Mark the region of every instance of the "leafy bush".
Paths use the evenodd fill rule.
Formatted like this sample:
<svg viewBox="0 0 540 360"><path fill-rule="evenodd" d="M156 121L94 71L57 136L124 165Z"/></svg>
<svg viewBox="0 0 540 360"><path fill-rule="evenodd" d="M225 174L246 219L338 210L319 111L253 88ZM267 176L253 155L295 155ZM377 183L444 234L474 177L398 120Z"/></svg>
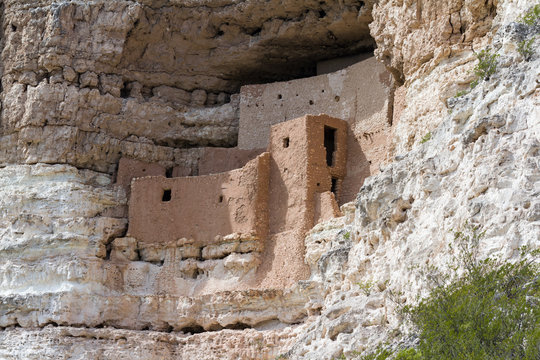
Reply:
<svg viewBox="0 0 540 360"><path fill-rule="evenodd" d="M370 281L363 281L365 282L360 282L356 283L362 292L367 296L369 296L370 295L375 284L374 282Z"/></svg>
<svg viewBox="0 0 540 360"><path fill-rule="evenodd" d="M540 4L537 4L524 14L520 20L520 22L524 24L529 26L533 26L536 22L536 21L540 16Z"/></svg>
<svg viewBox="0 0 540 360"><path fill-rule="evenodd" d="M474 69L475 75L484 80L488 80L495 72L497 67L497 58L500 56L497 54L492 54L489 49L485 49L480 51L480 52L476 54L478 61L478 63Z"/></svg>
<svg viewBox="0 0 540 360"><path fill-rule="evenodd" d="M530 263L506 264L494 269L492 262L487 261L459 280L446 286L436 288L427 299L423 300L419 305L409 311L413 321L419 328L421 341L418 347L424 359L531 359L537 359L540 354L540 309L536 303L540 295L538 278L538 272L534 271Z"/></svg>
<svg viewBox="0 0 540 360"><path fill-rule="evenodd" d="M533 54L533 50L532 45L536 37L532 37L532 38L528 40L526 39L518 43L518 51L523 57L527 62Z"/></svg>
<svg viewBox="0 0 540 360"><path fill-rule="evenodd" d="M399 351L396 355L395 360L423 360L422 354L421 352L414 349L406 349Z"/></svg>
<svg viewBox="0 0 540 360"><path fill-rule="evenodd" d="M430 140L432 135L431 132L429 132L421 139L420 143L423 144Z"/></svg>
<svg viewBox="0 0 540 360"><path fill-rule="evenodd" d="M432 267L428 272L428 279L434 286L429 296L413 307L405 308L404 312L412 322L417 330L420 342L415 349L405 349L394 355L393 359L406 360L494 360L513 359L536 360L540 359L540 290L539 251L529 253L533 259L526 260L524 251L520 260L516 263L502 262L492 259L478 260L478 244L483 235L477 228L468 226L464 232L455 232L456 255L453 262L449 265L453 272L444 274ZM459 268L463 272L458 277ZM377 359L366 357L362 359Z"/></svg>
<svg viewBox="0 0 540 360"><path fill-rule="evenodd" d="M386 360L390 358L393 354L390 350L383 348L380 344L375 351L369 354L365 355L360 359L365 360Z"/></svg>

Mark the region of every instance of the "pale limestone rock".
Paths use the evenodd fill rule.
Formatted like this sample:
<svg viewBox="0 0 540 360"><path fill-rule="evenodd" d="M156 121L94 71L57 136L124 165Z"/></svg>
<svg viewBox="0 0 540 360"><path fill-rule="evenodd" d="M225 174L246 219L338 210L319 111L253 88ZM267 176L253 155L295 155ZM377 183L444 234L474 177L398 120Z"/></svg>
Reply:
<svg viewBox="0 0 540 360"><path fill-rule="evenodd" d="M112 247L110 257L112 260L137 261L139 256L137 252L137 240L133 238L127 237L122 238L116 238L112 243Z"/></svg>
<svg viewBox="0 0 540 360"><path fill-rule="evenodd" d="M78 75L71 67L67 66L66 65L63 69L63 76L65 80L71 83L76 81Z"/></svg>
<svg viewBox="0 0 540 360"><path fill-rule="evenodd" d="M512 260L517 258L520 246L528 246L532 249L540 249L540 231L535 193L540 186L540 168L537 160L540 149L540 119L537 82L540 59L538 54L529 62L523 62L511 48L501 54L501 65L489 81L482 82L466 96L449 99L448 105L451 110L444 115L440 125L432 130L431 139L422 144L415 144L414 149L383 168L381 174L367 179L357 198L354 222L346 217L317 225L306 239L306 259L312 270L312 281L318 282L325 290L325 300L321 307L321 315L304 337L288 354L291 358L328 359L355 353L392 339L392 330L409 331L396 310L397 304L414 304L417 296L428 294L427 282L417 269L429 264L444 269L453 255L448 244L453 242L453 230L461 229L467 221L482 228L486 233L480 244L480 258L491 256ZM495 41L504 43L514 33L511 26L498 32ZM439 73L436 68L426 81L437 82Z"/></svg>

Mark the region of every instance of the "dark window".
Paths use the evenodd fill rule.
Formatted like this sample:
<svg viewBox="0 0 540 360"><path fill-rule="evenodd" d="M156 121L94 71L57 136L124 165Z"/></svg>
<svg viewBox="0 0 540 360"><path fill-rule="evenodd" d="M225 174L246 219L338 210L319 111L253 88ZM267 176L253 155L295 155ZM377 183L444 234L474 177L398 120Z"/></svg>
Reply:
<svg viewBox="0 0 540 360"><path fill-rule="evenodd" d="M219 197L219 203L223 203L224 200L224 196L222 195L220 196Z"/></svg>
<svg viewBox="0 0 540 360"><path fill-rule="evenodd" d="M174 168L170 167L166 169L166 177L168 178L172 178L173 176L173 169Z"/></svg>
<svg viewBox="0 0 540 360"><path fill-rule="evenodd" d="M336 147L335 140L336 133L336 129L326 126L324 128L324 146L326 149L326 158L327 166L333 166L334 164L334 155Z"/></svg>
<svg viewBox="0 0 540 360"><path fill-rule="evenodd" d="M163 202L167 202L171 201L172 193L173 192L169 189L167 189L163 191L162 200Z"/></svg>
<svg viewBox="0 0 540 360"><path fill-rule="evenodd" d="M337 199L337 194L338 180L337 178L332 178L331 181L331 192L334 193L334 194Z"/></svg>
<svg viewBox="0 0 540 360"><path fill-rule="evenodd" d="M288 148L290 144L290 140L288 136L287 138L284 138L283 141L283 146L284 148Z"/></svg>

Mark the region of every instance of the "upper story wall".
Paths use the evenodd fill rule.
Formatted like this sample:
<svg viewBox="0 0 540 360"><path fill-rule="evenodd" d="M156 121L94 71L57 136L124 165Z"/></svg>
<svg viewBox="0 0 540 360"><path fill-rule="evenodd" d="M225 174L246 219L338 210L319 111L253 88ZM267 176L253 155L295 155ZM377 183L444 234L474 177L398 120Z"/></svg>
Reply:
<svg viewBox="0 0 540 360"><path fill-rule="evenodd" d="M306 231L314 225L314 194L333 190L337 192L338 183L345 177L347 129L347 123L341 120L324 115L318 116L309 115L272 126L270 138L269 151L272 157L270 167L270 197L269 209L270 233L276 233L291 230Z"/></svg>
<svg viewBox="0 0 540 360"><path fill-rule="evenodd" d="M240 119L238 145L239 149L248 149L267 148L270 126L308 114L327 114L347 121L349 127L347 143L348 150L347 169L347 176L342 183L339 199L340 204L354 200L365 178L377 172L381 162L386 160L392 117L393 90L391 76L382 65L374 57L370 57L342 70L332 73L297 80L260 85L251 85L242 87L240 101Z"/></svg>
<svg viewBox="0 0 540 360"><path fill-rule="evenodd" d="M182 238L192 239L197 243L205 245L215 242L215 237L235 233L255 233L255 236L263 237L266 228L269 156L266 152L248 163L245 167L229 172L206 176L174 178L156 177L146 177L134 179L131 185L131 194L129 210L129 226L128 235L144 243L166 243Z"/></svg>
<svg viewBox="0 0 540 360"><path fill-rule="evenodd" d="M238 148L245 149L267 148L268 143L270 126L279 123L309 114L325 114L345 120L350 123L366 120L372 115L383 109L389 97L391 84L390 75L386 72L385 67L374 58L371 57L337 72L317 76L284 82L256 85L249 85L242 87L240 98L240 118Z"/></svg>

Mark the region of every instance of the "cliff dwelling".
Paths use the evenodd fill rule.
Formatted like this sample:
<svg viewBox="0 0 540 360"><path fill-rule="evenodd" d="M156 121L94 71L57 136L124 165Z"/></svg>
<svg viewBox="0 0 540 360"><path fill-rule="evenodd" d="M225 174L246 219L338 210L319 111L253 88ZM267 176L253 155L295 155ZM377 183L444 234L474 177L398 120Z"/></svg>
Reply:
<svg viewBox="0 0 540 360"><path fill-rule="evenodd" d="M386 141L391 125L391 83L389 74L373 57L364 56L319 63L320 75L290 81L242 87L240 94L240 112L238 146L234 148L204 148L194 170L187 167L166 168L155 163L148 163L126 158L120 159L117 180L130 193L129 210L129 227L126 238L114 240L133 247L129 253L138 253L142 261L174 267L183 280L180 292L188 294L237 289L264 288L286 288L307 277L309 272L304 262L304 239L306 232L319 222L340 215L339 206L354 199L364 179L375 171L387 152ZM174 249L175 263L171 263L170 249ZM343 62L354 62L341 70ZM116 250L112 257L121 257Z"/></svg>
<svg viewBox="0 0 540 360"><path fill-rule="evenodd" d="M199 360L317 360L375 358L450 358L458 352L464 358L538 358L538 272L521 264L535 265L540 247L540 15L538 0L83 0L0 0L0 359L49 360L66 359ZM402 308L424 314L430 328L404 321ZM448 294L459 302L445 316L433 295ZM471 279L489 292L486 297L455 280ZM436 269L441 270L444 291L432 291ZM490 268L470 273L472 257ZM498 296L510 282L518 297ZM430 321L443 318L465 320L459 323ZM493 274L487 282L476 274Z"/></svg>

